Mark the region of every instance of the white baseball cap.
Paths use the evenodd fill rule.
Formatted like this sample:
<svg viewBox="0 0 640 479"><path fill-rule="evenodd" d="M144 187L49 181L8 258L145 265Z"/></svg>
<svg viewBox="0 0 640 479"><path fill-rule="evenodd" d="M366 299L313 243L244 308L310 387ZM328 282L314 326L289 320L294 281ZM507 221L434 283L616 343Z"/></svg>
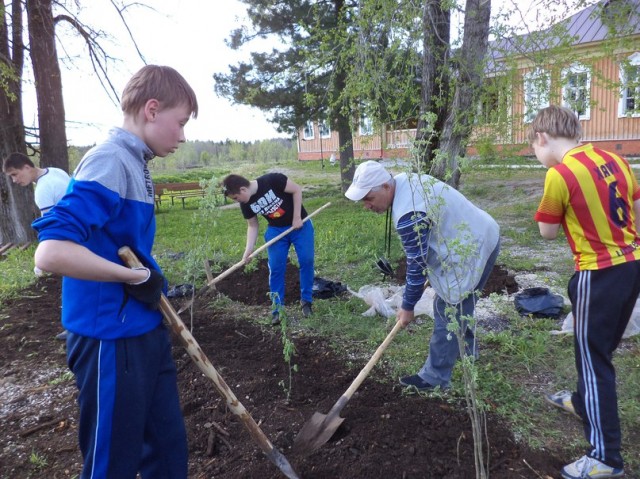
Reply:
<svg viewBox="0 0 640 479"><path fill-rule="evenodd" d="M346 198L354 201L358 201L365 197L368 192L373 188L382 185L392 179L392 175L377 161L370 160L362 163L356 168L352 183L345 193Z"/></svg>

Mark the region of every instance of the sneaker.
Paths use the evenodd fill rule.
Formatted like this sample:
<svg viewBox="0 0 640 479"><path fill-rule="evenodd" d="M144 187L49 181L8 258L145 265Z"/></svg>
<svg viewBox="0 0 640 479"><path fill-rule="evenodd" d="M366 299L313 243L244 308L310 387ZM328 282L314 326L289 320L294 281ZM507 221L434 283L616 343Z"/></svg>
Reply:
<svg viewBox="0 0 640 479"><path fill-rule="evenodd" d="M599 479L616 478L624 476L624 470L620 468L614 468L586 455L572 463L566 466L561 470L561 474L564 479Z"/></svg>
<svg viewBox="0 0 640 479"><path fill-rule="evenodd" d="M304 317L308 317L312 315L312 303L305 301L301 301L301 305L302 313Z"/></svg>
<svg viewBox="0 0 640 479"><path fill-rule="evenodd" d="M554 394L545 394L544 399L550 404L566 412L571 414L580 419L580 416L576 412L571 399L572 393L568 391L561 391Z"/></svg>
<svg viewBox="0 0 640 479"><path fill-rule="evenodd" d="M273 326L277 326L281 323L279 314L277 311L272 314L271 325Z"/></svg>
<svg viewBox="0 0 640 479"><path fill-rule="evenodd" d="M65 329L64 331L56 335L55 338L58 340L65 340L66 342L67 336L67 332Z"/></svg>
<svg viewBox="0 0 640 479"><path fill-rule="evenodd" d="M400 384L406 387L413 387L419 391L425 391L432 390L437 387L423 380L420 376L416 374L417 375L407 376L399 379Z"/></svg>

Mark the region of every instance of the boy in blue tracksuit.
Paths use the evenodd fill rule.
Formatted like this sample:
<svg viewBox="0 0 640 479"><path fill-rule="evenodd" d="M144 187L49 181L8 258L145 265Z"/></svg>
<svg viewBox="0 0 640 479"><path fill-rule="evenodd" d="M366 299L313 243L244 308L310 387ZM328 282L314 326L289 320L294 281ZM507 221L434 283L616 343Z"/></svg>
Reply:
<svg viewBox="0 0 640 479"><path fill-rule="evenodd" d="M184 140L184 125L199 111L195 94L181 75L170 67L147 65L129 80L122 95L123 127L110 130L107 140L88 151L75 171L67 193L49 213L32 224L39 233L40 243L35 253L36 267L63 276L62 323L68 332L67 360L79 388L79 440L84 462L81 478L134 479L139 472L143 478L187 478L187 448L185 427L180 408L175 367L171 354L170 339L157 306L165 281L151 253L155 236L154 191L147 163L155 156L163 157L175 151ZM117 253L121 246L131 246L146 267L132 269L124 266Z"/></svg>

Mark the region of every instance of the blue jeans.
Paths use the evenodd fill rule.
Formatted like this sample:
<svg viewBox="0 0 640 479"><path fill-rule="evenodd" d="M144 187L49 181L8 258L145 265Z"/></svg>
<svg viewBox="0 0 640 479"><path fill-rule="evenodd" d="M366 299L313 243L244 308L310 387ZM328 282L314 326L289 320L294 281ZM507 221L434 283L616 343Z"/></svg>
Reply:
<svg viewBox="0 0 640 479"><path fill-rule="evenodd" d="M299 264L299 275L301 295L301 300L312 303L312 296L314 272L314 230L311 220L307 220L301 229L292 231L268 248L268 263L270 272L269 279L269 287L275 311L285 302L285 270L290 246L293 245ZM265 242L269 241L288 229L290 227L280 227L268 226L264 235Z"/></svg>
<svg viewBox="0 0 640 479"><path fill-rule="evenodd" d="M434 315L434 328L429 347L429 353L425 362L418 374L423 380L434 386L449 387L453 368L460 354L458 342L454 334L448 330L449 319L445 312L446 308L452 306L436 295L433 303ZM477 292L481 291L488 279L491 273L499 252L500 244L498 243L488 260L478 283L475 288L474 293L465 298L462 302L455 306L456 310L455 316L464 334L467 355L478 356L474 334L472 329L468 327L468 321L461 321L461 316L473 316L477 299Z"/></svg>

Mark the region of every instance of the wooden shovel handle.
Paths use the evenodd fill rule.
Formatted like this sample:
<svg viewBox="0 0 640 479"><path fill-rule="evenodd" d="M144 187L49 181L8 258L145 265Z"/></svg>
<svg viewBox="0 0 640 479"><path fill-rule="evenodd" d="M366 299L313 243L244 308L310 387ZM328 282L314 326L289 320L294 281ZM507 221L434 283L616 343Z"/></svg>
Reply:
<svg viewBox="0 0 640 479"><path fill-rule="evenodd" d="M251 436L268 456L272 457L274 447L242 404L234 394L209 360L194 337L182 321L164 294L162 294L160 302L160 309L166 321L172 330L179 338L191 358L202 372L213 381L215 388L226 401L229 408L242 422ZM130 267L138 267L143 266L135 254L128 246L118 249L118 254L125 264Z"/></svg>
<svg viewBox="0 0 640 479"><path fill-rule="evenodd" d="M349 387L331 409L322 423L329 423L331 420L339 415L341 411L378 361L399 330L403 328L402 323L396 321L396 324L384 340L376 350L372 356Z"/></svg>

